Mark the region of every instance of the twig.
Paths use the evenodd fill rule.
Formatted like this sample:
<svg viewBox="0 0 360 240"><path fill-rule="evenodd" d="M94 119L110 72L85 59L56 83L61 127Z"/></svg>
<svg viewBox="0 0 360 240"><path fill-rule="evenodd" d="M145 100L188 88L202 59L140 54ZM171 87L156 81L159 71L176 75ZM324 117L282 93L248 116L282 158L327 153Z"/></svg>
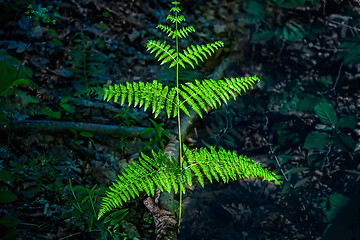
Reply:
<svg viewBox="0 0 360 240"><path fill-rule="evenodd" d="M76 232L78 233L71 234L65 237L63 237L57 240L62 240L66 239L71 238L78 235L84 233L82 232Z"/></svg>
<svg viewBox="0 0 360 240"><path fill-rule="evenodd" d="M329 92L334 91L334 94L336 94L336 89L340 76L341 71L343 66L343 62L342 60L338 71L338 72L334 85L332 88L321 93L324 94L325 94Z"/></svg>
<svg viewBox="0 0 360 240"><path fill-rule="evenodd" d="M289 180L283 170L277 157L274 152L271 143L270 145L270 150L275 159L277 163L279 168L280 168L282 174L287 182L289 182Z"/></svg>
<svg viewBox="0 0 360 240"><path fill-rule="evenodd" d="M332 89L336 95L336 87L338 83L340 76L341 71L343 66L343 61L342 61L339 68L335 83Z"/></svg>

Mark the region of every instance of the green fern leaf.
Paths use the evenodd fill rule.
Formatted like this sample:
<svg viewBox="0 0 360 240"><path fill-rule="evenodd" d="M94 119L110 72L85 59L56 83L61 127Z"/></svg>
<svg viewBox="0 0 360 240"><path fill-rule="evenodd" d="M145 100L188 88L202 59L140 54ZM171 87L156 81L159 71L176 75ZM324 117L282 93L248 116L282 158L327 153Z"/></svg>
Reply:
<svg viewBox="0 0 360 240"><path fill-rule="evenodd" d="M135 108L144 106L145 111L152 105L152 111L155 115L156 118L165 107L168 118L169 116L177 117L179 107L186 115L190 115L188 108L189 107L195 111L202 118L202 110L207 111L206 103L213 109L217 109L223 103L227 103L231 97L237 98L236 97L235 93L241 94L241 93L245 92L260 79L256 76L251 77L234 78L225 78L225 80L204 80L201 82L197 80L193 83L181 84L179 91L179 93L182 98L178 107L175 100L176 88L171 88L165 87L160 83L155 80L151 83L149 82L145 84L142 82L110 85L98 92L104 94L104 100L108 101L112 99L116 102L121 98L121 105L123 105L127 100L130 107L134 103Z"/></svg>
<svg viewBox="0 0 360 240"><path fill-rule="evenodd" d="M156 51L155 56L155 57L159 56L158 62L159 61L162 59L161 65L168 62L172 60L176 65L176 54L172 54L176 51L174 49L170 49L172 48L168 45L166 45L166 42L161 43L160 41L150 40L148 40L147 45L147 51L151 51L149 52L152 53Z"/></svg>
<svg viewBox="0 0 360 240"><path fill-rule="evenodd" d="M181 22L185 21L185 17L182 15L176 17L171 15L168 15L166 19L170 21L174 24L176 23L180 24Z"/></svg>
<svg viewBox="0 0 360 240"><path fill-rule="evenodd" d="M127 82L126 83L127 90L128 96L128 102L130 106L132 103L134 90L131 83Z"/></svg>
<svg viewBox="0 0 360 240"><path fill-rule="evenodd" d="M157 105L156 106L155 113L155 119L158 116L160 112L165 106L164 107L166 97L168 93L168 86L165 86L165 87L162 91L161 95L158 102L153 104ZM155 99L154 100L155 102Z"/></svg>
<svg viewBox="0 0 360 240"><path fill-rule="evenodd" d="M219 49L219 48L224 46L224 42L218 41L216 42L211 44L203 45L199 45L188 47L189 48L183 50L184 54L180 53L178 54L181 58L180 62L179 60L179 64L182 62L186 62L194 68L194 66L191 60L195 61L196 64L198 64L197 58L198 59L203 62L203 57L200 55L203 55L206 59L214 53L215 53L215 50Z"/></svg>
<svg viewBox="0 0 360 240"><path fill-rule="evenodd" d="M125 86L126 85L121 84L120 86L119 84L120 88L117 88L114 90L119 92L116 92L116 97L114 98L114 102L116 102L121 94L121 105L123 105L125 103L127 95L127 90ZM109 101L109 97L108 100L106 101Z"/></svg>
<svg viewBox="0 0 360 240"><path fill-rule="evenodd" d="M183 146L185 155L189 164L190 164L188 168L190 168L198 179L199 183L203 186L204 183L200 169L202 170L204 175L205 175L211 183L214 177L218 182L219 180L218 174L221 178L226 184L229 180L234 180L238 177L245 178L243 177L249 178L253 177L255 178L259 178L279 184L281 183L280 177L274 173L264 168L259 164L254 164L254 161L242 155L238 156L236 153L232 153L220 147L218 151L213 147L210 147L210 152L205 148L200 148L199 154L196 150L192 152L184 145Z"/></svg>
<svg viewBox="0 0 360 240"><path fill-rule="evenodd" d="M139 95L140 93L139 88L139 84L137 82L133 82L134 98L135 99L134 102L134 107L138 107L136 106L138 105L140 101L140 97Z"/></svg>
<svg viewBox="0 0 360 240"><path fill-rule="evenodd" d="M50 108L47 106L46 106L41 109L41 113L44 115L46 115L50 117L57 118L55 119L60 119L61 117L61 112L59 111L55 111Z"/></svg>
<svg viewBox="0 0 360 240"><path fill-rule="evenodd" d="M182 10L178 7L177 6L173 7L170 9L170 12L174 12L178 13Z"/></svg>
<svg viewBox="0 0 360 240"><path fill-rule="evenodd" d="M170 61L171 60L173 60L173 64L172 62L171 66L174 66L176 63L177 62L175 56L171 56L173 55L167 53L168 56L164 59L163 58L162 62L159 64L162 65Z"/></svg>
<svg viewBox="0 0 360 240"><path fill-rule="evenodd" d="M114 96L114 100L115 102L118 101L118 100L120 96L118 93L120 89L119 90L119 85L115 84L113 90L112 88L112 93L107 97L110 98L113 96Z"/></svg>
<svg viewBox="0 0 360 240"><path fill-rule="evenodd" d="M177 101L175 104L174 100L176 93L176 88L172 88L169 93L166 106L167 106L167 109L166 110L168 118L172 117L171 116L171 113L174 108L174 105L177 105Z"/></svg>
<svg viewBox="0 0 360 240"><path fill-rule="evenodd" d="M151 106L153 94L156 94L155 90L157 85L157 81L155 80L151 83L146 83L144 90L143 95L145 102L144 109L145 111L149 108L150 104Z"/></svg>
<svg viewBox="0 0 360 240"><path fill-rule="evenodd" d="M168 36L172 36L174 35L174 31L171 27L164 25L160 24L155 28L157 28L161 29L164 33L168 34Z"/></svg>
<svg viewBox="0 0 360 240"><path fill-rule="evenodd" d="M153 89L154 92L159 94L159 98L154 98L152 95L152 101L148 101L151 103L152 107L152 113L155 113L156 115L157 116L162 108L158 109L159 103L161 106L161 102L165 101L165 99L163 97L163 92L162 94L163 87L161 83L157 83L157 81L155 82L158 84L153 84L154 88Z"/></svg>
<svg viewBox="0 0 360 240"><path fill-rule="evenodd" d="M108 88L104 88L104 100L107 100L108 101L113 98L115 91L114 93L114 88L111 84Z"/></svg>
<svg viewBox="0 0 360 240"><path fill-rule="evenodd" d="M197 165L198 165L197 159L201 158L200 157L200 156L195 150L193 154L188 148L184 148L184 152L186 156L187 160L187 162L183 160L184 171L186 172L190 171L187 169L191 169L191 170L197 178L198 182L200 183L203 188L204 186L204 179L202 174L200 170ZM188 165L189 166L185 168L186 165ZM186 163L188 162L189 164Z"/></svg>
<svg viewBox="0 0 360 240"><path fill-rule="evenodd" d="M196 93L199 91L194 91L190 88L185 85L182 84L181 86L184 91L190 95L190 97L184 97L184 95L182 95L184 99L184 102L190 101L194 102L195 99L195 101L207 114L208 112L208 111L206 106L204 102L201 97ZM194 105L190 102L189 104L199 115L202 119L202 115L201 111L198 111ZM194 85L190 85L194 88L196 89L198 88ZM181 91L180 93L182 94Z"/></svg>
<svg viewBox="0 0 360 240"><path fill-rule="evenodd" d="M177 33L180 38L186 37L190 34L188 33L195 32L195 28L192 26L188 26L184 27L177 31L179 32Z"/></svg>
<svg viewBox="0 0 360 240"><path fill-rule="evenodd" d="M171 162L161 150L157 155L153 150L152 153L152 158L142 153L138 163L134 163L125 167L125 171L120 175L118 175L118 179L108 191L102 201L98 217L99 219L104 214L115 208L123 205L123 203L140 194L138 193L145 191L150 196L154 196L156 188L158 187L162 190L166 190L170 192L172 188L177 189L179 188L176 173L181 173L178 165Z"/></svg>
<svg viewBox="0 0 360 240"><path fill-rule="evenodd" d="M184 183L192 184L192 172L201 185L204 186L204 174L211 183L214 179L220 182L220 178L226 183L239 177L251 178L252 177L259 178L279 184L281 183L279 176L265 169L259 164L254 164L254 161L242 155L238 155L222 148L218 150L211 146L209 151L205 148L200 148L199 152L195 151L191 151L183 144L184 154L187 159L183 159L183 168L182 170L173 158L172 162L161 150L156 154L153 150L152 152L152 158L142 153L138 163L134 163L125 167L125 171L119 176L117 181L109 189L102 201L99 213L99 219L104 214L120 206L125 202L137 196L143 191L150 196L154 196L157 186L161 191L165 190L169 192L173 189L176 194L179 190L185 191Z"/></svg>
<svg viewBox="0 0 360 240"><path fill-rule="evenodd" d="M193 67L194 69L195 67L191 61L188 57L181 53L179 53L180 58L181 56L181 61L183 61L187 63Z"/></svg>
<svg viewBox="0 0 360 240"><path fill-rule="evenodd" d="M190 97L185 91L181 91L179 92L182 97L186 100L187 100L187 104L190 105L191 108L202 117L202 114L200 109L194 101L192 97ZM199 98L191 91L195 96L195 97ZM183 87L184 89L184 86Z"/></svg>

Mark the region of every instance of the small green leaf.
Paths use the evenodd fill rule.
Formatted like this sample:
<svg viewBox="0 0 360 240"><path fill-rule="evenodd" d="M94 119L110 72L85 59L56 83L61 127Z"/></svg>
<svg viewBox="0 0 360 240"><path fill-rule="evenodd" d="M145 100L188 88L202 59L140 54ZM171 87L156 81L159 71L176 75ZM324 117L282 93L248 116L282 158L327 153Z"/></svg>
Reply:
<svg viewBox="0 0 360 240"><path fill-rule="evenodd" d="M330 139L329 135L326 133L318 131L313 131L308 134L305 140L304 147L304 148L309 149L318 148L316 149L323 150L328 143Z"/></svg>
<svg viewBox="0 0 360 240"><path fill-rule="evenodd" d="M47 32L48 35L53 37L57 37L58 35L55 29L54 28L50 28Z"/></svg>
<svg viewBox="0 0 360 240"><path fill-rule="evenodd" d="M255 16L261 19L265 16L265 11L264 13L263 5L255 1L246 1L245 4L245 8L248 14L254 15Z"/></svg>
<svg viewBox="0 0 360 240"><path fill-rule="evenodd" d="M295 167L297 168L293 168L285 172L285 174L292 175L290 174L298 173L304 171L308 169L308 167Z"/></svg>
<svg viewBox="0 0 360 240"><path fill-rule="evenodd" d="M253 43L259 43L268 41L274 37L274 35L273 31L265 31L261 32L255 32L252 34L250 42Z"/></svg>
<svg viewBox="0 0 360 240"><path fill-rule="evenodd" d="M337 115L333 107L330 103L326 102L319 102L314 108L316 114L323 123L328 125L331 126L335 125L337 122Z"/></svg>
<svg viewBox="0 0 360 240"><path fill-rule="evenodd" d="M85 131L81 131L79 134L84 137L93 137L94 136L93 133Z"/></svg>
<svg viewBox="0 0 360 240"><path fill-rule="evenodd" d="M278 157L280 160L281 164L285 164L286 163L292 159L292 156L288 155L279 155Z"/></svg>
<svg viewBox="0 0 360 240"><path fill-rule="evenodd" d="M20 222L20 220L15 217L11 215L6 215L1 218L0 219L0 224L4 226L9 228L17 226Z"/></svg>
<svg viewBox="0 0 360 240"><path fill-rule="evenodd" d="M326 159L325 157L319 154L311 154L313 155L308 155L307 159L307 163L310 165L314 164L314 166L318 166L323 165Z"/></svg>
<svg viewBox="0 0 360 240"><path fill-rule="evenodd" d="M60 106L66 111L71 113L75 113L75 107L69 104L61 103L60 102Z"/></svg>
<svg viewBox="0 0 360 240"><path fill-rule="evenodd" d="M52 38L50 42L55 46L62 47L64 45L63 42L56 38L53 38L53 40Z"/></svg>
<svg viewBox="0 0 360 240"><path fill-rule="evenodd" d="M0 191L0 203L9 203L15 201L17 198L17 196L11 192L9 191Z"/></svg>
<svg viewBox="0 0 360 240"><path fill-rule="evenodd" d="M272 150L274 152L281 147L279 146L281 145L276 145Z"/></svg>
<svg viewBox="0 0 360 240"><path fill-rule="evenodd" d="M356 125L356 120L354 116L346 116L348 117L344 117L339 120L337 124L337 127L344 128L354 129Z"/></svg>
<svg viewBox="0 0 360 240"><path fill-rule="evenodd" d="M295 184L294 188L300 187L301 186L306 183L309 179L311 177L306 177L301 179Z"/></svg>
<svg viewBox="0 0 360 240"><path fill-rule="evenodd" d="M336 135L333 141L335 146L340 149L346 151L354 151L355 147L356 144L354 139L352 137L341 132L337 134Z"/></svg>
<svg viewBox="0 0 360 240"><path fill-rule="evenodd" d="M30 97L26 99L29 103L39 103L40 101L41 100L31 97Z"/></svg>
<svg viewBox="0 0 360 240"><path fill-rule="evenodd" d="M289 193L290 189L290 183L289 182L285 182L282 189L282 194L286 194Z"/></svg>
<svg viewBox="0 0 360 240"><path fill-rule="evenodd" d="M282 37L286 40L290 41L291 42L295 42L304 37L305 32L303 28L294 24L290 24L292 25L285 26L283 29L282 34L281 38Z"/></svg>
<svg viewBox="0 0 360 240"><path fill-rule="evenodd" d="M10 182L14 180L15 179L12 173L9 172L5 170L0 170L0 180L4 181L5 182Z"/></svg>
<svg viewBox="0 0 360 240"><path fill-rule="evenodd" d="M30 80L25 78L20 78L22 79L18 79L13 82L12 85L13 86L25 85L29 84Z"/></svg>
<svg viewBox="0 0 360 240"><path fill-rule="evenodd" d="M350 200L351 199L347 197L342 194L338 193L332 193L334 194L330 195L329 201L330 209L325 212L327 219L329 222L333 220L341 209L347 205Z"/></svg>

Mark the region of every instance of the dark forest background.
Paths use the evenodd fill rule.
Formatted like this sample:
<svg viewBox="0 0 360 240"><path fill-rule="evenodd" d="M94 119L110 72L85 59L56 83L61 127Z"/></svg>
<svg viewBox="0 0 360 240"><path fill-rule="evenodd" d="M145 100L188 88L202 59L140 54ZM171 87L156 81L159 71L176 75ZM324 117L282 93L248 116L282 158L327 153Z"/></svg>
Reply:
<svg viewBox="0 0 360 240"><path fill-rule="evenodd" d="M360 1L334 0L310 1L233 1L227 0L191 1L183 0L180 6L188 24L195 26L196 32L180 42L182 47L192 44L202 44L222 40L226 46L194 70L189 67L181 71L181 81L186 82L220 75L224 77L261 76L262 80L254 89L197 122L185 142L192 148L211 145L220 146L245 155L282 175L283 185L277 186L254 179L240 181L227 185L217 183L203 189L196 186L186 194L180 239L359 239L359 146L360 125L358 120L360 65L359 33L360 29ZM154 225L152 216L143 205L144 194L140 199L129 201L117 215L109 218L97 220L98 207L105 190L129 162L138 158L140 152L148 153L166 146L169 134L175 132L176 122L163 114L155 119L151 112L105 101L87 89L117 83L157 80L165 85L174 85L174 70L160 64L145 50L147 39L168 40L155 26L164 22L171 6L170 1L160 0L138 1L95 0L33 1L16 0L12 1L0 0L0 239L154 239Z"/></svg>

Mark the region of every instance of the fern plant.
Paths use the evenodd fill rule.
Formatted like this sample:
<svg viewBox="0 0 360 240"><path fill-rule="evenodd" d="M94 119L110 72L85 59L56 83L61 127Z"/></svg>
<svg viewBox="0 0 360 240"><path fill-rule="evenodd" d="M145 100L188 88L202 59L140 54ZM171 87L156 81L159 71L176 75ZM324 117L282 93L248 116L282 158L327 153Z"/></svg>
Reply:
<svg viewBox="0 0 360 240"><path fill-rule="evenodd" d="M227 182L241 178L260 178L277 184L281 183L280 177L245 156L234 153L221 148L215 149L215 147L201 148L197 151L192 151L182 142L181 129L181 112L190 116L189 109L193 110L202 118L204 112L208 114L208 107L216 109L223 103L227 103L231 97L236 98L237 94L241 94L249 89L260 80L257 76L236 78L225 78L221 80L215 80L211 79L182 84L179 84L179 67L185 68L188 64L193 68L200 62L212 55L218 49L225 45L220 41L204 45L192 45L185 48L181 51L179 47L179 38L185 38L196 30L191 26L180 27L185 21L185 17L180 14L181 10L179 6L180 2L174 1L167 20L174 24L174 28L161 24L156 27L161 30L176 43L173 47L165 42L153 40L147 41L147 50L154 54L157 59L163 64L169 63L170 67L176 67L175 77L176 83L175 87L164 86L155 80L151 82L137 82L122 84L116 84L105 87L100 91L103 95L104 100L116 102L120 101L122 106L126 101L129 106L144 107L145 112L151 105L153 114L157 117L161 111L165 111L168 118L177 117L179 148L179 159L170 158L161 150L157 152L152 151L152 157L142 153L138 162L134 162L126 168L106 194L102 201L98 217L100 218L105 214L118 207L132 198L138 197L141 191L153 197L157 188L170 192L172 189L176 193L180 191L179 224L181 219L181 207L182 195L185 191L185 184L192 185L194 176L203 187L207 178L210 182L214 180Z"/></svg>

